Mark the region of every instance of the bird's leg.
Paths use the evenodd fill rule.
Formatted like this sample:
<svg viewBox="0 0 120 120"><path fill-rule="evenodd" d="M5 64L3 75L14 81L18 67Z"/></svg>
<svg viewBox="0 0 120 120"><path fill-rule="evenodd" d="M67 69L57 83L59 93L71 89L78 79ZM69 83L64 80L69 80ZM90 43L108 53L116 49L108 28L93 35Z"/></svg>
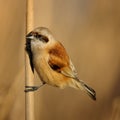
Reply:
<svg viewBox="0 0 120 120"><path fill-rule="evenodd" d="M44 82L42 85L38 86L25 86L25 88L24 92L32 92L37 90L44 85L46 84Z"/></svg>

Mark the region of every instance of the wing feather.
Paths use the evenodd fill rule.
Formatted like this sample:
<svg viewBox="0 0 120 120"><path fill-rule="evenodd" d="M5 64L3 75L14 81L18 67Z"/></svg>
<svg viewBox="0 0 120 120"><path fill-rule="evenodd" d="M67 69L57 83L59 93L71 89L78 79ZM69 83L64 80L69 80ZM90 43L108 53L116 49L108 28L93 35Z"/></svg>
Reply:
<svg viewBox="0 0 120 120"><path fill-rule="evenodd" d="M61 43L58 44L57 43L54 47L53 46L51 50L50 48L49 54L50 54L48 63L52 69L56 71L57 72L59 72L63 74L64 76L69 77L75 79L77 79L77 73L74 66L71 61L68 55L67 54L66 50L65 49Z"/></svg>

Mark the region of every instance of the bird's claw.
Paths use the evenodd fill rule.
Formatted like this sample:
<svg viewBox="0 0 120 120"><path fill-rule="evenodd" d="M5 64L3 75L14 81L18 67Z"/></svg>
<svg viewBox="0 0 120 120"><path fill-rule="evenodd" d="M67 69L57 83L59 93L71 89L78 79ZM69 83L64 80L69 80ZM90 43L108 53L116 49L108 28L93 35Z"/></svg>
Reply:
<svg viewBox="0 0 120 120"><path fill-rule="evenodd" d="M24 92L30 92L35 91L40 87L38 86L25 86L25 88Z"/></svg>

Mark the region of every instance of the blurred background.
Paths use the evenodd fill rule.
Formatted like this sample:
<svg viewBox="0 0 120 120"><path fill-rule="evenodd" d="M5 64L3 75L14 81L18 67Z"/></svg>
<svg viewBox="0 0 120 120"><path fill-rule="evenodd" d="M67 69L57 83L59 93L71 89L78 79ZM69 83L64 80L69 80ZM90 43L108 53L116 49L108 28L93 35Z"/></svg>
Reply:
<svg viewBox="0 0 120 120"><path fill-rule="evenodd" d="M56 39L62 42L67 50L78 72L80 78L83 80L96 90L97 96L97 102L92 101L89 97L79 90L75 90L71 88L67 88L63 90L46 85L40 89L35 94L35 120L102 120L120 120L120 51L120 0L53 0L34 0L34 28L40 26L44 26L49 28L53 33ZM0 0L0 57L0 120L25 120L25 95L24 91L25 73L24 67L25 67L24 49L25 45L25 15L26 11L25 0ZM39 79L35 79L35 81L39 82Z"/></svg>

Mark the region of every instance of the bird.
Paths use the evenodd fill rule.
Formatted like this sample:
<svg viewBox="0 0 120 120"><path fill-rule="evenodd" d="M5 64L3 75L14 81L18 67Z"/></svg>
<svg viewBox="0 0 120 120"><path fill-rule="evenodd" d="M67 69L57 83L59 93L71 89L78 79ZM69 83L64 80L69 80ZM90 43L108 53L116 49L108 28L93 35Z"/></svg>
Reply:
<svg viewBox="0 0 120 120"><path fill-rule="evenodd" d="M89 95L92 100L96 100L96 94L95 90L87 85L83 80L79 79L77 72L65 48L62 44L62 43L55 39L52 33L48 28L44 27L37 27L26 35L26 44L25 49L29 57L30 64L33 74L35 69L37 73L42 82L42 85L38 86L24 86L26 87L25 92L34 91L38 89L42 86L46 84L63 89L63 88L70 87L77 89L80 89Z"/></svg>

